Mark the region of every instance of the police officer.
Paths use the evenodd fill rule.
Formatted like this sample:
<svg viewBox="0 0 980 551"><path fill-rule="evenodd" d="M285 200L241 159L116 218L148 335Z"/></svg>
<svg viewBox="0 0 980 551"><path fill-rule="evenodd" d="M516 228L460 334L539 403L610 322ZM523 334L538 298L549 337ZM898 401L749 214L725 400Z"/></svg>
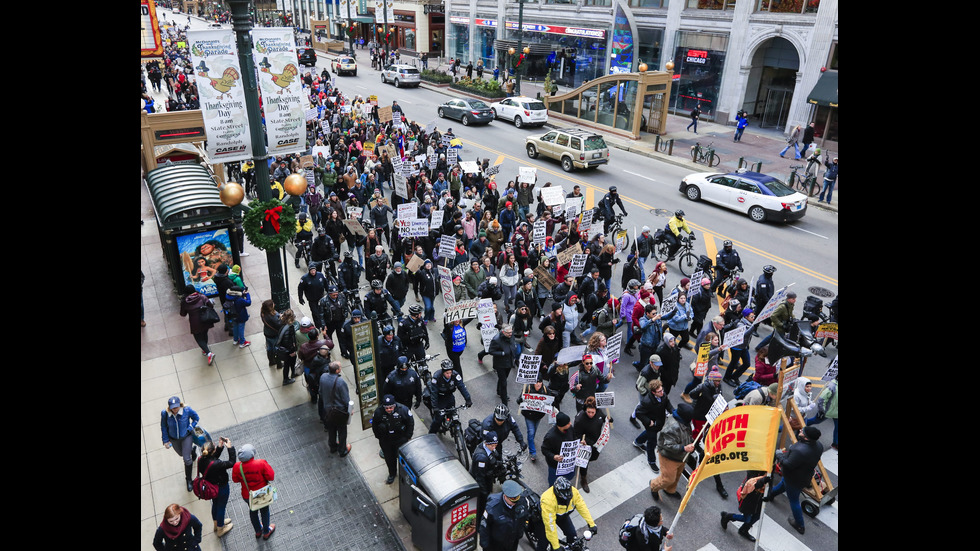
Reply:
<svg viewBox="0 0 980 551"><path fill-rule="evenodd" d="M414 304L409 307L409 317L402 320L399 325L398 335L402 342L406 355L413 360L420 360L425 356L425 352L429 347L429 339L426 327L425 322L422 318L423 309L420 305Z"/></svg>
<svg viewBox="0 0 980 551"><path fill-rule="evenodd" d="M336 278L336 269L334 263L338 260L339 254L331 238L323 227L319 227L317 232L318 234L314 240L311 249L311 257L313 261L320 262L324 272L329 272L332 276Z"/></svg>
<svg viewBox="0 0 980 551"><path fill-rule="evenodd" d="M324 335L328 337L332 335L336 332L336 337L333 337L339 339L342 327L348 319L348 305L346 299L340 296L338 288L334 285L328 286L326 295L320 299L319 305L323 319Z"/></svg>
<svg viewBox="0 0 980 551"><path fill-rule="evenodd" d="M521 451L527 448L523 435L515 419L510 413L508 407L504 404L500 404L495 407L494 412L486 417L482 423L482 430L484 434L492 432L497 435L499 442L503 442L513 432L515 439L521 447Z"/></svg>
<svg viewBox="0 0 980 551"><path fill-rule="evenodd" d="M730 239L723 242L723 249L716 254L715 271L716 277L711 286L712 293L717 290L721 283L735 268L743 270L742 262L738 253L733 247L733 243Z"/></svg>
<svg viewBox="0 0 980 551"><path fill-rule="evenodd" d="M399 356L397 360L397 368L388 375L384 382L383 393L393 395L397 402L407 407L412 407L412 399L414 395L414 408L417 409L421 403L422 395L422 380L418 373L408 365L408 358L404 356Z"/></svg>
<svg viewBox="0 0 980 551"><path fill-rule="evenodd" d="M756 284L755 292L753 297L754 303L754 312L761 312L775 293L776 289L773 279L773 274L776 270L776 266L767 265L763 267L763 274ZM771 326L771 322L768 317L763 323ZM754 334L758 337L758 327L757 325Z"/></svg>
<svg viewBox="0 0 980 551"><path fill-rule="evenodd" d="M486 503L485 510L480 523L479 532L479 537L482 548L486 551L516 551L521 538L530 519L531 506L527 498L523 494L523 488L517 481L507 480L502 484L502 492L490 495Z"/></svg>
<svg viewBox="0 0 980 551"><path fill-rule="evenodd" d="M495 431L484 432L483 443L474 450L470 468L470 472L480 489L478 500L478 517L482 515L488 498L493 489L494 482L501 464L497 451L499 441Z"/></svg>
<svg viewBox="0 0 980 551"><path fill-rule="evenodd" d="M351 319L345 322L341 330L339 338L338 337L342 357L346 359L351 358L353 351L352 330L352 326L364 322L361 310L357 309L351 313Z"/></svg>
<svg viewBox="0 0 980 551"><path fill-rule="evenodd" d="M681 231L687 232L692 242L695 237L692 231L684 219L685 214L683 210L679 209L674 214L674 216L669 219L664 231L664 237L669 245L668 256L668 261L673 261L677 251L681 245L680 236L681 238Z"/></svg>
<svg viewBox="0 0 980 551"><path fill-rule="evenodd" d="M434 374L429 384L429 390L433 414L429 433L436 433L442 421L441 416L436 414L439 410L447 409L455 407L455 399L454 394L458 388L464 398L466 407L472 407L472 399L463 381L462 376L455 372L451 360L442 360L441 365L441 371Z"/></svg>
<svg viewBox="0 0 980 551"><path fill-rule="evenodd" d="M338 270L339 281L341 290L356 290L359 285L359 281L363 268L358 264L354 262L352 252L348 250L344 254L344 259Z"/></svg>
<svg viewBox="0 0 980 551"><path fill-rule="evenodd" d="M448 357L453 362L454 368L458 373L462 374L461 365L461 353L465 350L467 342L467 335L465 327L463 327L461 320L455 318L451 323L444 326L443 335Z"/></svg>
<svg viewBox="0 0 980 551"><path fill-rule="evenodd" d="M614 205L619 207L623 215L627 215L625 208L617 190L617 186L611 186L608 193L604 195L598 206L603 215L604 221L604 228L603 233L608 233L609 227L614 220L615 214L613 209Z"/></svg>
<svg viewBox="0 0 980 551"><path fill-rule="evenodd" d="M397 402L392 394L386 394L383 398L381 406L376 409L372 420L372 429L379 442L382 453L388 468L388 476L385 483L392 484L396 478L397 452L399 447L409 441L412 437L414 429L414 417L409 409L404 405Z"/></svg>
<svg viewBox="0 0 980 551"><path fill-rule="evenodd" d="M377 360L378 380L385 380L389 374L393 371L397 364L399 358L403 353L401 340L395 335L394 328L390 325L386 324L382 330L382 335L378 337L377 342L376 356Z"/></svg>
<svg viewBox="0 0 980 551"><path fill-rule="evenodd" d="M378 319L383 318L388 315L388 305L390 304L392 308L392 313L400 319L401 315L398 305L395 301L390 292L384 289L380 280L376 279L371 281L371 291L364 297L364 307L369 312L377 313Z"/></svg>
<svg viewBox="0 0 980 551"><path fill-rule="evenodd" d="M308 269L308 273L301 277L297 290L298 299L300 304L305 304L304 298L309 301L311 312L314 322L317 327L323 327L324 323L322 310L320 306L320 301L324 297L327 286L327 281L324 275L319 272L319 263L315 262L311 262Z"/></svg>

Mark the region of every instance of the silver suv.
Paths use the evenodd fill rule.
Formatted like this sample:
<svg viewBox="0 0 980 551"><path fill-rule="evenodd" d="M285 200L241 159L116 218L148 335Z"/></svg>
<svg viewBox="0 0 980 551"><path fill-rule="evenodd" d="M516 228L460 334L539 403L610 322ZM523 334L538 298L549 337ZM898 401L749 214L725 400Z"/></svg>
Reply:
<svg viewBox="0 0 980 551"><path fill-rule="evenodd" d="M381 74L382 83L393 83L396 87L400 87L404 85L418 87L421 82L419 70L411 65L397 64L393 64L385 67Z"/></svg>
<svg viewBox="0 0 980 551"><path fill-rule="evenodd" d="M570 172L577 168L589 168L593 169L609 162L609 150L602 136L592 131L580 128L557 129L543 135L526 137L526 150L529 157L533 159L541 155L555 159L561 162L563 170Z"/></svg>

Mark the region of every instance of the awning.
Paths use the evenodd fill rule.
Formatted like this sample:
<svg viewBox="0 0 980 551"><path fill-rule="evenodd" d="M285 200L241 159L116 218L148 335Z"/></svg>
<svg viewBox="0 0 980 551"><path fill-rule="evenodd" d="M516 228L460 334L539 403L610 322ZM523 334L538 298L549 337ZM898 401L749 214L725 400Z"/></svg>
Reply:
<svg viewBox="0 0 980 551"><path fill-rule="evenodd" d="M221 222L231 218L231 209L222 203L217 185L208 170L196 164L173 164L150 171L145 178L158 223L163 230L170 230L210 222Z"/></svg>
<svg viewBox="0 0 980 551"><path fill-rule="evenodd" d="M838 107L838 72L834 71L824 71L808 97L808 102L813 104L834 107Z"/></svg>

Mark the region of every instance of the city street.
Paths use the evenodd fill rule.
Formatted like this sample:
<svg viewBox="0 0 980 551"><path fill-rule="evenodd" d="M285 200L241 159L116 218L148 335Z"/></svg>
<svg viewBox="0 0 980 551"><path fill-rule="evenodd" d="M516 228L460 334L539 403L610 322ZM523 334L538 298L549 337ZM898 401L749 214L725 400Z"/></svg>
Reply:
<svg viewBox="0 0 980 551"><path fill-rule="evenodd" d="M377 95L383 107L396 100L408 117L423 126L434 119L440 131L450 128L463 143L459 160L489 159L491 165L502 163L497 183L516 180L519 167L537 167L539 187L548 181L568 192L578 184L586 197L586 208L594 207L612 185L617 187L629 214L624 227L638 234L641 227L662 228L676 209L683 209L696 234L695 252L714 258L723 240L732 239L751 282L769 263L777 267L774 277L777 287L788 285L800 295L797 316L807 295L817 295L827 302L838 295L838 213L811 205L801 221L757 224L745 215L703 202L691 202L677 190L682 177L706 169L679 156L671 163L610 147L610 163L597 169L564 173L556 160L527 158L525 137L547 132L552 127L516 129L510 122L495 121L485 126L465 126L454 120L438 120L437 106L456 94L450 89L400 88L381 83L380 72L372 69L368 50L357 50L358 76L330 76L334 84L347 95ZM199 377L207 380L209 403L197 411L213 409L220 425L234 426L292 407L311 407L301 384L279 387L279 374L265 362L262 334L255 334L252 349L232 349L219 356L217 369L207 366L189 340L187 350L171 353L174 374L157 370L165 355L148 354L145 335L141 382L143 454L159 454L159 417L161 397L200 389L205 383L194 383ZM615 419L609 444L589 470L591 492L583 495L600 530L589 546L594 551L620 549L615 541L623 521L654 503L647 488L653 475L643 455L630 444L638 433L628 420L636 399L634 357L623 355L609 390L616 392L616 406L609 411ZM719 525L719 511L737 512L736 490L744 473L729 473L721 477L731 497L723 501L710 481L700 485L675 529L674 551L752 549L752 545L738 536L735 522L724 532ZM838 549L838 502L823 507L816 518L807 517L806 535L798 535L786 522L791 510L784 496L766 505L759 548L774 551ZM372 431L362 431L356 421L350 426L351 462L360 471L404 544L411 550L409 527L398 509L398 485L384 486L386 470ZM491 359L479 364L480 334L473 323L468 328L468 347L463 356L463 373L475 406L461 413L462 420L486 418L497 403ZM158 499L146 497L156 480L144 481L142 548L148 548L147 526L159 523ZM835 486L838 481L838 451L830 449L832 423L822 423L823 462ZM523 464L524 481L539 493L547 489L547 466L543 460ZM830 346L827 358L814 357L801 374L814 379L814 397L824 386L819 380L838 350ZM245 273L256 280L267 279L264 256L247 244L251 257L242 260ZM143 259L159 257L159 247L147 238L155 232L145 212L140 214L148 221L143 229ZM428 353L446 357L439 322L428 327L431 344ZM679 501L666 496L661 504L666 525L673 520ZM287 265L294 310L310 311L295 302L295 285L302 273ZM690 374L681 368L680 383L668 398L676 406ZM206 521L204 549L223 549ZM672 288L682 276L676 262L669 265L667 288ZM427 432L429 418L423 407L414 434ZM170 450L160 462L176 472L180 463ZM520 416L512 398L519 395L520 386L512 380L510 384L511 413ZM614 270L612 296L622 295L619 269ZM235 402L245 397L265 404L259 409ZM565 397L562 409L574 417L573 397ZM317 72L328 66L329 58L318 51ZM247 518L235 518L242 532L250 538ZM344 379L353 381L353 367L344 359ZM186 321L179 319L180 327L166 330L172 334L187 333ZM204 522L207 508L197 503L195 512ZM681 366L689 365L694 352L684 351ZM536 439L539 446L548 427L542 422ZM268 297L253 298L253 318L258 317L258 303ZM261 325L248 322L248 334L261 332ZM191 28L205 28L208 24L194 17ZM161 305L163 323L173 305ZM200 374L216 369L221 373L220 379ZM536 344L542 335L535 328L529 340ZM726 398L732 398L732 388L722 385ZM437 320L443 311L441 301L436 300ZM162 107L166 94L154 94ZM516 450L516 443L508 441L504 448ZM182 25L187 15L177 14L175 18ZM350 503L351 515L362 505ZM212 434L224 427L210 424ZM170 282L162 279L157 283L161 288ZM716 303L708 318L719 311ZM647 260L648 273L655 260Z"/></svg>

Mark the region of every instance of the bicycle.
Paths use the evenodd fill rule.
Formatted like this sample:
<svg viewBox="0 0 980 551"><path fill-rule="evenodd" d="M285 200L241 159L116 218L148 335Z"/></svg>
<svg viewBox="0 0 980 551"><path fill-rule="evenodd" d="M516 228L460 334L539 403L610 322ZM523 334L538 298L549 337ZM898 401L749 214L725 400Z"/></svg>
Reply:
<svg viewBox="0 0 980 551"><path fill-rule="evenodd" d="M464 468L469 472L470 464L470 457L466 445L464 434L459 415L459 410L466 408L466 405L449 408L433 410L433 415L437 414L441 416L442 420L437 431L438 434L449 432L454 441L457 454Z"/></svg>
<svg viewBox="0 0 980 551"><path fill-rule="evenodd" d="M720 155L719 157L710 143L707 147L701 145L698 141L691 149L693 162L697 163L700 162L705 164L711 168L720 164Z"/></svg>
<svg viewBox="0 0 980 551"><path fill-rule="evenodd" d="M299 267L299 262L301 257L305 261L303 265L305 266L309 266L311 259L311 251L312 241L304 239L296 242L297 252L298 256L295 257L297 267Z"/></svg>
<svg viewBox="0 0 980 551"><path fill-rule="evenodd" d="M679 238L681 244L675 255L678 260L679 269L685 277L689 277L699 268L699 256L693 252L694 235ZM671 260L669 254L670 244L662 235L660 239L655 241L653 253L657 260L661 260L667 262ZM710 273L710 266L704 272Z"/></svg>
<svg viewBox="0 0 980 551"><path fill-rule="evenodd" d="M617 251L628 250L630 245L630 241L629 232L622 229L623 222L627 215L622 213L614 216L614 220L610 224L607 231L605 231L606 235L611 235L613 243L616 245ZM597 210L598 218L603 219L604 217L599 210Z"/></svg>
<svg viewBox="0 0 980 551"><path fill-rule="evenodd" d="M812 172L808 174L804 172L802 175L798 174L801 169L805 169L803 165L791 166L791 173L789 179L790 188L799 190L810 197L817 195L819 188L816 175Z"/></svg>
<svg viewBox="0 0 980 551"><path fill-rule="evenodd" d="M411 360L406 363L410 368L414 369L421 379L424 385L427 385L431 378L431 373L428 368L427 363L440 355L438 353L433 355L427 355L418 360Z"/></svg>
<svg viewBox="0 0 980 551"><path fill-rule="evenodd" d="M729 272L727 276L723 279L721 281L716 289L717 296L724 298L727 294L727 290L738 284L742 270L736 267Z"/></svg>

